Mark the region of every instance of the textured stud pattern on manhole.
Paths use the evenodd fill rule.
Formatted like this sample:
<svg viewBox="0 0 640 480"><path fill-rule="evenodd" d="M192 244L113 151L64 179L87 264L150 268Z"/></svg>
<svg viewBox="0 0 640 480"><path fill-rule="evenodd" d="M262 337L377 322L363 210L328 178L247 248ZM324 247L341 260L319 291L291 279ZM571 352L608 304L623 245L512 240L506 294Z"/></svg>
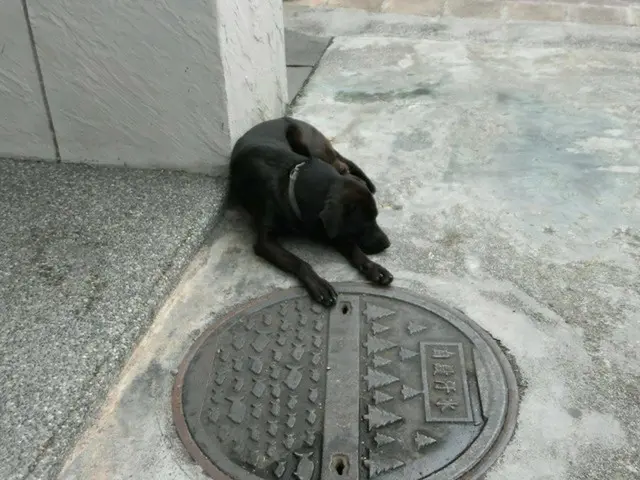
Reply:
<svg viewBox="0 0 640 480"><path fill-rule="evenodd" d="M203 333L187 356L177 376L173 399L174 418L180 437L195 460L215 479L253 480L262 479L324 480L328 479L447 480L478 477L497 459L513 432L517 410L517 389L512 369L494 341L465 316L433 300L420 298L398 289L384 289L344 283L336 286L341 294L336 307L328 311L312 303L301 288L284 291L258 301Z"/></svg>

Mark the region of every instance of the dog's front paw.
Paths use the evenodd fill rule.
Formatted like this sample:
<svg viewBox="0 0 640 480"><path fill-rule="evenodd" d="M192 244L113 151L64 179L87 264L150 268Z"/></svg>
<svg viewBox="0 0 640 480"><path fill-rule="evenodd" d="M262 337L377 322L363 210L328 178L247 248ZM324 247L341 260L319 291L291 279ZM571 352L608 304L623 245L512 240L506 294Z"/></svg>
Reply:
<svg viewBox="0 0 640 480"><path fill-rule="evenodd" d="M337 300L337 293L334 288L329 282L318 276L305 280L305 286L310 295L315 301L328 308L334 306Z"/></svg>
<svg viewBox="0 0 640 480"><path fill-rule="evenodd" d="M362 271L368 280L383 286L386 286L392 283L394 277L389 271L380 265L374 262L370 262L370 263L362 267Z"/></svg>

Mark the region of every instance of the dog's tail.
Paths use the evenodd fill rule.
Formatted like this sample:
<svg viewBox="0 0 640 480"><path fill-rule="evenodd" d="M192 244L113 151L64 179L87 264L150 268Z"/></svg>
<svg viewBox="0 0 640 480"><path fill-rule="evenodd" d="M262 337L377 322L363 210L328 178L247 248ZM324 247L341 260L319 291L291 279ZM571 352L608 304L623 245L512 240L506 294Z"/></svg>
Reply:
<svg viewBox="0 0 640 480"><path fill-rule="evenodd" d="M285 117L285 120L287 124L286 133L285 133L287 141L292 150L296 153L311 159L312 157L311 153L308 147L303 140L303 132L299 126L294 123L292 119Z"/></svg>

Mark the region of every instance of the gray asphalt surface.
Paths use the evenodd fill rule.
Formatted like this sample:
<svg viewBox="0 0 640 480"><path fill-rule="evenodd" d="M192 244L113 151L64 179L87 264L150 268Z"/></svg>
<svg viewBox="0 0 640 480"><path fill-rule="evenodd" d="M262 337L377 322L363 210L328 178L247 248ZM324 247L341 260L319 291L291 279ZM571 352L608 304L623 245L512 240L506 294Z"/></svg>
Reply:
<svg viewBox="0 0 640 480"><path fill-rule="evenodd" d="M62 458L105 395L141 334L146 331L159 305L209 231L221 209L226 186L223 180L175 173L0 160L0 383L2 390L0 409L0 479L47 478L59 465Z"/></svg>

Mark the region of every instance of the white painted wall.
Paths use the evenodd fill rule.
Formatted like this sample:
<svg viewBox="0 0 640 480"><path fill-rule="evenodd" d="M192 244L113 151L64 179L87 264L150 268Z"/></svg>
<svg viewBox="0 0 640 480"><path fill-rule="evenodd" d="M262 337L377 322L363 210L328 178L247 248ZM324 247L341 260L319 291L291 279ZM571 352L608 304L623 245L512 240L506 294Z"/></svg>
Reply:
<svg viewBox="0 0 640 480"><path fill-rule="evenodd" d="M158 168L170 168L209 173L226 166L233 142L251 125L283 113L286 101L286 68L281 0L55 0L27 0L31 22L54 127L62 161ZM10 155L24 155L52 158L51 148L24 152L23 141L6 140L11 134L1 133L0 152ZM10 37L17 27L6 20L5 3L10 2L20 6L20 0L3 0L0 28L0 38ZM45 117L40 110L32 128L20 127L33 136L50 135ZM33 77L33 58L26 55L17 62L25 79ZM3 112L10 99L16 97L13 85L6 94L6 80L0 86L0 106ZM2 113L0 131L5 128L6 114ZM31 101L33 107L42 105Z"/></svg>
<svg viewBox="0 0 640 480"><path fill-rule="evenodd" d="M27 157L55 159L53 140L49 127L40 88L25 17L20 0L0 0L0 157Z"/></svg>
<svg viewBox="0 0 640 480"><path fill-rule="evenodd" d="M282 0L219 0L218 6L219 20L221 27L221 55L227 86L231 138L234 142L247 130L256 123L255 118L265 120L284 113L284 109L288 101Z"/></svg>

